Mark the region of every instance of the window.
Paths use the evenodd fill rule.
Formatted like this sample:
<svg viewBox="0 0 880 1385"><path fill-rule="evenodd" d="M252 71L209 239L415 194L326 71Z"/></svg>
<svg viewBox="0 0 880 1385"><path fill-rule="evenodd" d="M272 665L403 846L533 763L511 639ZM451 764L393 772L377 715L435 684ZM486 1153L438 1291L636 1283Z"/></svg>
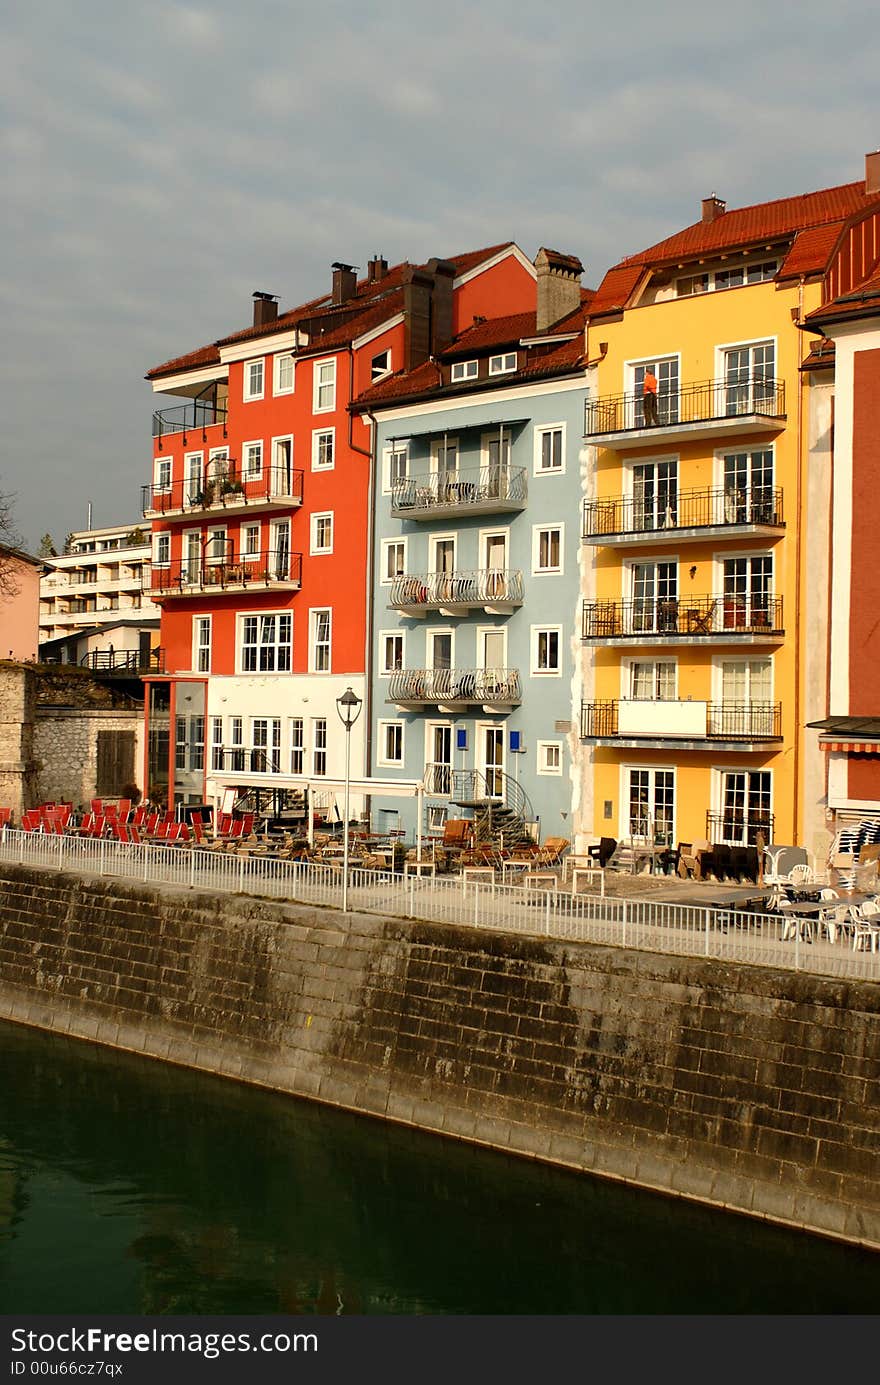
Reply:
<svg viewBox="0 0 880 1385"><path fill-rule="evenodd" d="M327 772L327 718L315 718L312 722L313 733L312 740L313 749L312 756L312 772L315 777L326 776Z"/></svg>
<svg viewBox="0 0 880 1385"><path fill-rule="evenodd" d="M738 771L721 771L721 813L720 838L723 842L738 845L755 845L758 831L763 831L765 843L771 839L772 813L772 780L770 771Z"/></svg>
<svg viewBox="0 0 880 1385"><path fill-rule="evenodd" d="M405 574L406 568L406 547L405 540L384 540L383 544L382 583L392 582L396 578Z"/></svg>
<svg viewBox="0 0 880 1385"><path fill-rule="evenodd" d="M460 382L477 378L478 374L478 364L477 360L454 362L451 367L451 383Z"/></svg>
<svg viewBox="0 0 880 1385"><path fill-rule="evenodd" d="M381 674L386 675L403 668L404 660L404 637L403 632L381 632L380 640Z"/></svg>
<svg viewBox="0 0 880 1385"><path fill-rule="evenodd" d="M560 676L561 672L561 626L543 627L533 626L531 632L531 674L536 675Z"/></svg>
<svg viewBox="0 0 880 1385"><path fill-rule="evenodd" d="M290 394L294 391L294 385L295 359L293 353L285 353L274 356L274 395Z"/></svg>
<svg viewBox="0 0 880 1385"><path fill-rule="evenodd" d="M244 379L243 398L245 402L253 400L262 399L264 395L264 359L245 361L244 368Z"/></svg>
<svg viewBox="0 0 880 1385"><path fill-rule="evenodd" d="M290 727L290 773L296 775L302 775L304 771L304 722L302 717L291 718Z"/></svg>
<svg viewBox="0 0 880 1385"><path fill-rule="evenodd" d="M166 567L170 566L170 534L166 532L155 534L155 551L153 561L154 567Z"/></svg>
<svg viewBox="0 0 880 1385"><path fill-rule="evenodd" d="M211 616L196 616L193 620L193 668L199 672L210 672L211 656Z"/></svg>
<svg viewBox="0 0 880 1385"><path fill-rule="evenodd" d="M315 513L311 518L311 531L310 554L316 555L333 553L333 512Z"/></svg>
<svg viewBox="0 0 880 1385"><path fill-rule="evenodd" d="M331 469L334 465L334 453L335 429L325 429L312 432L312 471Z"/></svg>
<svg viewBox="0 0 880 1385"><path fill-rule="evenodd" d="M724 629L768 627L774 623L775 617L772 594L773 580L773 555L765 554L726 559L723 564Z"/></svg>
<svg viewBox="0 0 880 1385"><path fill-rule="evenodd" d="M738 416L749 413L765 411L775 406L775 347L772 341L757 342L724 350L724 372L726 403L725 410L726 416Z"/></svg>
<svg viewBox="0 0 880 1385"><path fill-rule="evenodd" d="M726 454L723 458L724 518L726 523L777 523L774 490L774 456L772 448Z"/></svg>
<svg viewBox="0 0 880 1385"><path fill-rule="evenodd" d="M241 526L240 537L240 549L242 561L253 560L259 556L260 550L261 527L259 523L251 523Z"/></svg>
<svg viewBox="0 0 880 1385"><path fill-rule="evenodd" d="M489 358L489 376L494 375L513 372L517 369L517 352L498 354Z"/></svg>
<svg viewBox="0 0 880 1385"><path fill-rule="evenodd" d="M390 493L396 485L406 480L408 473L408 445L395 445L385 449L383 456L384 464L384 493Z"/></svg>
<svg viewBox="0 0 880 1385"><path fill-rule="evenodd" d="M648 700L653 701L674 700L676 696L676 661L656 660L636 660L631 663L629 673L629 697L634 700Z"/></svg>
<svg viewBox="0 0 880 1385"><path fill-rule="evenodd" d="M154 471L155 481L154 489L158 491L166 491L171 488L172 474L172 459L169 457L160 457L155 460L155 467Z"/></svg>
<svg viewBox="0 0 880 1385"><path fill-rule="evenodd" d="M272 458L271 491L273 495L286 496L293 494L293 474L292 470L293 456L293 436L277 437L272 440Z"/></svg>
<svg viewBox="0 0 880 1385"><path fill-rule="evenodd" d="M230 728L231 742L229 761L226 767L233 772L240 773L244 772L245 764L243 744L243 718L236 716L231 718Z"/></svg>
<svg viewBox="0 0 880 1385"><path fill-rule="evenodd" d="M336 361L332 359L324 361L315 362L313 368L313 413L332 411L335 407L336 389Z"/></svg>
<svg viewBox="0 0 880 1385"><path fill-rule="evenodd" d="M535 526L533 530L533 573L537 575L544 574L557 574L562 572L563 550L563 525Z"/></svg>
<svg viewBox="0 0 880 1385"><path fill-rule="evenodd" d="M227 537L227 531L225 526L218 526L207 529L205 545L205 558L207 563L220 564L229 560L229 543Z"/></svg>
<svg viewBox="0 0 880 1385"><path fill-rule="evenodd" d="M657 423L661 425L678 422L679 416L679 361L677 357L658 358L635 365L632 370L634 415L632 421L627 420L628 426L645 427L645 418L643 404L643 391L645 375L650 372L657 378Z"/></svg>
<svg viewBox="0 0 880 1385"><path fill-rule="evenodd" d="M371 365L371 380L376 381L380 379L391 370L391 352L389 348L372 358Z"/></svg>
<svg viewBox="0 0 880 1385"><path fill-rule="evenodd" d="M778 260L768 260L755 263L729 267L712 272L702 272L681 278L676 281L676 296L687 296L765 282L774 279L779 266Z"/></svg>
<svg viewBox="0 0 880 1385"><path fill-rule="evenodd" d="M640 769L628 769L626 795L628 818L624 835L653 842L660 846L670 846L674 840L675 816L675 796L674 771L670 769Z"/></svg>
<svg viewBox="0 0 880 1385"><path fill-rule="evenodd" d="M401 721L379 721L378 726L378 764L383 765L402 765L404 760L404 727Z"/></svg>
<svg viewBox="0 0 880 1385"><path fill-rule="evenodd" d="M186 724L186 717L178 715L175 719L175 770L186 770L187 747Z"/></svg>
<svg viewBox="0 0 880 1385"><path fill-rule="evenodd" d="M242 672L290 672L292 643L292 616L289 612L276 614L245 616L241 618L241 656L240 663Z"/></svg>
<svg viewBox="0 0 880 1385"><path fill-rule="evenodd" d="M331 672L331 609L313 609L310 613L310 672L323 673Z"/></svg>
<svg viewBox="0 0 880 1385"><path fill-rule="evenodd" d="M175 769L182 771L200 771L204 769L205 731L205 717L199 714L179 715L175 718Z"/></svg>
<svg viewBox="0 0 880 1385"><path fill-rule="evenodd" d="M558 741L537 741L537 774L542 775L562 776L562 743Z"/></svg>
<svg viewBox="0 0 880 1385"><path fill-rule="evenodd" d="M710 734L725 737L770 737L778 733L775 723L774 708L772 702L772 661L768 658L724 660L720 666L721 706L715 705L710 708Z"/></svg>
<svg viewBox="0 0 880 1385"><path fill-rule="evenodd" d="M534 474L561 474L564 470L564 425L557 425L552 427L535 429L535 437Z"/></svg>
<svg viewBox="0 0 880 1385"><path fill-rule="evenodd" d="M281 719L261 717L252 720L252 746L250 760L251 772L268 773L279 773L281 769Z"/></svg>
<svg viewBox="0 0 880 1385"><path fill-rule="evenodd" d="M671 527L677 523L677 460L668 460L637 464L633 467L632 482L633 529L645 531Z"/></svg>
<svg viewBox="0 0 880 1385"><path fill-rule="evenodd" d="M243 446L243 477L245 481L258 479L262 476L263 454L263 441L247 442Z"/></svg>
<svg viewBox="0 0 880 1385"><path fill-rule="evenodd" d="M214 716L211 720L211 770L223 770L224 766L223 743L223 724L222 717Z"/></svg>
<svg viewBox="0 0 880 1385"><path fill-rule="evenodd" d="M690 296L708 292L710 288L710 277L708 273L701 273L680 278L676 283L676 296Z"/></svg>
<svg viewBox="0 0 880 1385"><path fill-rule="evenodd" d="M678 628L677 569L676 562L632 563L630 570L632 586L631 616L633 633L675 633Z"/></svg>

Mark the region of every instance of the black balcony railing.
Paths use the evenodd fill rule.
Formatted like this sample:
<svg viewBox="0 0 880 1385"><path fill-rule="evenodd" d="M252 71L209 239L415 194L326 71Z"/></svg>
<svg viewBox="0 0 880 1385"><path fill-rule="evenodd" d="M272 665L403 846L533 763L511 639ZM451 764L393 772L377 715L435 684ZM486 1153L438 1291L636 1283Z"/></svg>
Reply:
<svg viewBox="0 0 880 1385"><path fill-rule="evenodd" d="M135 650L94 650L89 652L80 659L80 666L98 673L123 676L129 674L136 676L146 673L165 673L165 650L159 647L146 652Z"/></svg>
<svg viewBox="0 0 880 1385"><path fill-rule="evenodd" d="M461 468L453 472L433 473L396 480L392 487L392 510L412 512L416 516L419 512L472 507L491 508L494 504L500 507L525 505L527 495L526 472L524 468L500 464L495 464L477 468Z"/></svg>
<svg viewBox="0 0 880 1385"><path fill-rule="evenodd" d="M707 703L704 727L698 734L708 740L741 741L745 742L781 739L781 703ZM583 703L581 711L581 738L613 738L619 736L619 700ZM682 738L680 730L666 732L658 729L645 733L644 739ZM674 700L670 700L670 709L680 705ZM662 699L653 706L664 706Z"/></svg>
<svg viewBox="0 0 880 1385"><path fill-rule="evenodd" d="M768 635L781 635L783 631L782 598L763 593L701 596L644 598L625 601L585 602L583 608L582 639L586 640L623 639L646 636L677 637Z"/></svg>
<svg viewBox="0 0 880 1385"><path fill-rule="evenodd" d="M669 529L709 528L727 526L783 526L782 490L773 487L678 489L674 487L659 488L655 495L624 495L584 501L583 538L657 532Z"/></svg>
<svg viewBox="0 0 880 1385"><path fill-rule="evenodd" d="M225 746L212 745L211 750L211 769L216 772L221 771L240 773L279 774L285 771L280 748Z"/></svg>
<svg viewBox="0 0 880 1385"><path fill-rule="evenodd" d="M157 438L167 434L184 433L191 430L203 429L219 423L226 425L227 411L225 407L215 404L212 400L194 399L186 404L163 410L153 412L152 435Z"/></svg>
<svg viewBox="0 0 880 1385"><path fill-rule="evenodd" d="M217 592L229 589L238 591L247 588L271 587L277 585L301 585L302 555L277 548L254 554L246 554L237 559L216 560L209 557L187 558L175 561L166 566L154 564L151 573L143 578L144 587L155 596L185 595L206 590Z"/></svg>
<svg viewBox="0 0 880 1385"><path fill-rule="evenodd" d="M391 607L407 607L450 604L471 605L484 605L496 602L521 602L523 598L523 575L521 571L487 569L478 571L452 571L400 576L392 580L389 601Z"/></svg>
<svg viewBox="0 0 880 1385"><path fill-rule="evenodd" d="M739 381L723 378L698 382L657 395L658 428L748 416L783 418L785 414L785 381L758 375L747 380ZM619 433L646 428L642 393L626 393L587 401L585 407L585 436Z"/></svg>
<svg viewBox="0 0 880 1385"><path fill-rule="evenodd" d="M759 832L763 835L765 845L769 845L774 839L774 814L755 809L744 812L735 810L723 811L707 811L706 818L707 839L714 844L727 844L737 846L756 846Z"/></svg>
<svg viewBox="0 0 880 1385"><path fill-rule="evenodd" d="M234 467L222 475L211 480L174 480L165 485L159 484L142 486L142 511L145 516L150 515L232 508L244 505L259 505L274 500L301 505L303 494L303 472L285 467L270 467L255 475L237 473Z"/></svg>
<svg viewBox="0 0 880 1385"><path fill-rule="evenodd" d="M521 700L520 672L516 669L482 668L478 669L406 669L393 672L389 681L388 700L393 702L510 704Z"/></svg>

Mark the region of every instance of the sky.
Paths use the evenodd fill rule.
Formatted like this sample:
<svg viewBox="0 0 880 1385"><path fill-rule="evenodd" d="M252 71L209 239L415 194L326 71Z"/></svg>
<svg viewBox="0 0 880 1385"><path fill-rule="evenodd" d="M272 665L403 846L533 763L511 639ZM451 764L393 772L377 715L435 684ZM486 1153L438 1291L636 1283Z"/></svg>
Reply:
<svg viewBox="0 0 880 1385"><path fill-rule="evenodd" d="M94 525L135 522L150 469L153 395L143 376L154 365L250 324L254 289L279 294L282 310L330 289L330 262L420 261L514 239L531 258L542 244L581 256L590 287L613 262L700 218L700 199L715 192L733 207L860 179L866 152L880 147L880 27L867 0L800 0L796 5L747 0L723 7L690 0L558 0L548 7L505 0L388 5L365 0L218 0L214 3L134 5L123 0L6 0L0 19L0 302L5 330L0 368L0 491L13 494L18 533L32 551L47 530L60 548L67 531Z"/></svg>

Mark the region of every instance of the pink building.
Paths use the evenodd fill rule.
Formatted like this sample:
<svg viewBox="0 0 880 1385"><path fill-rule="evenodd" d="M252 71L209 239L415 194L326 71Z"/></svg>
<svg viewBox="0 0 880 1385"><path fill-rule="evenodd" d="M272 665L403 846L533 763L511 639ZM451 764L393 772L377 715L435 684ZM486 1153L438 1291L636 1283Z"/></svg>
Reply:
<svg viewBox="0 0 880 1385"><path fill-rule="evenodd" d="M42 562L19 550L0 545L0 658L21 661L36 659L39 642L39 620L40 576L44 566Z"/></svg>

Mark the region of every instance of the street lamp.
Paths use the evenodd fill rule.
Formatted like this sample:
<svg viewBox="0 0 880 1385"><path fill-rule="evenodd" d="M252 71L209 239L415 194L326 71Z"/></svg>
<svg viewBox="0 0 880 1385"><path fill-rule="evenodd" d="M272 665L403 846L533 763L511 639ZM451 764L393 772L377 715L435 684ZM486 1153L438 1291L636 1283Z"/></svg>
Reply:
<svg viewBox="0 0 880 1385"><path fill-rule="evenodd" d="M349 841L349 823L350 811L349 807L350 785L350 748L351 730L361 710L362 702L350 687L336 700L338 715L345 729L346 736L344 813L343 899L342 904L343 912L347 912L348 904Z"/></svg>

